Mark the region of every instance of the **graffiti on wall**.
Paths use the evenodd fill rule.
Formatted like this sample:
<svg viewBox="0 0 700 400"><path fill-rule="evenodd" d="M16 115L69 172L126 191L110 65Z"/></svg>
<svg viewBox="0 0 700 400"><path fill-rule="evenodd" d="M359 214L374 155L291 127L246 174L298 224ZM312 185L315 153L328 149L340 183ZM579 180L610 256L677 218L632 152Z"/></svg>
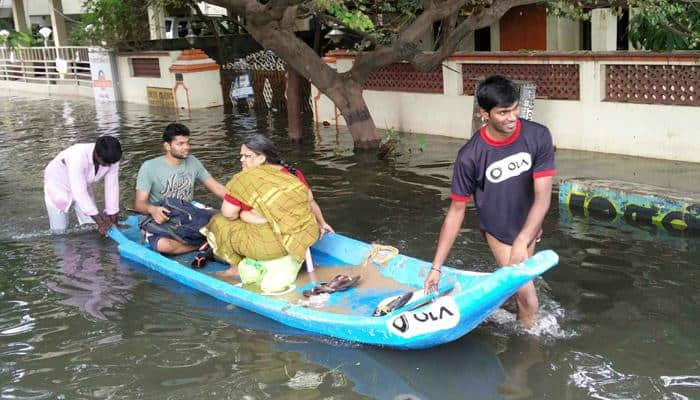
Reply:
<svg viewBox="0 0 700 400"><path fill-rule="evenodd" d="M651 195L647 196L592 187L583 187L567 182L563 182L560 188L560 201L572 216L591 218L611 224L624 224L648 231L656 231L661 230L671 235L700 234L700 203L682 202Z"/></svg>

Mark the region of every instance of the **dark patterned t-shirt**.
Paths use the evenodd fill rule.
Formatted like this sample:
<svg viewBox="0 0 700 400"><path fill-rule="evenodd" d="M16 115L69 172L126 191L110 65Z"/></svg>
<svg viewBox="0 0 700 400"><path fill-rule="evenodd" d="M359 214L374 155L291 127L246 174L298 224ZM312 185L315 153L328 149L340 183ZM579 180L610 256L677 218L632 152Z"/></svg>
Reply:
<svg viewBox="0 0 700 400"><path fill-rule="evenodd" d="M541 177L552 176L556 174L551 134L545 126L526 120L518 120L516 130L507 140L499 142L489 139L484 128L477 132L460 150L454 165L454 171L452 180L451 197L453 201L468 201L474 196L479 224L482 230L489 233L503 243L512 244L522 228L534 201L534 189L533 180Z"/></svg>

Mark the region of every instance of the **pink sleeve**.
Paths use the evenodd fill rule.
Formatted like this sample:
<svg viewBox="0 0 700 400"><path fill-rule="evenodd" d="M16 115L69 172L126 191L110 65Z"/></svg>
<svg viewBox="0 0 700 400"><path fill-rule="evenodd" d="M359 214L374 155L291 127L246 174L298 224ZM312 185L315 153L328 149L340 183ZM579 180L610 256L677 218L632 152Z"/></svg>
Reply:
<svg viewBox="0 0 700 400"><path fill-rule="evenodd" d="M91 216L98 214L98 211L93 199L90 195L86 175L86 169L90 166L81 154L77 153L72 153L69 157L63 158L68 170L68 178L71 192L77 207L86 215Z"/></svg>
<svg viewBox="0 0 700 400"><path fill-rule="evenodd" d="M104 178L105 200L105 214L112 215L119 213L119 162L109 165L109 169Z"/></svg>

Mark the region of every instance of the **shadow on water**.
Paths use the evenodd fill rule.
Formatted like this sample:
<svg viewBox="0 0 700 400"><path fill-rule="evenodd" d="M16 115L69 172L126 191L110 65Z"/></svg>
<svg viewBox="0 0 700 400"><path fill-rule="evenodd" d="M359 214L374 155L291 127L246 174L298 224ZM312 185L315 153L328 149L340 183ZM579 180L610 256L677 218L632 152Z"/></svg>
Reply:
<svg viewBox="0 0 700 400"><path fill-rule="evenodd" d="M142 162L161 153L161 129L176 117L162 110L124 103L107 114L99 114L90 100L12 96L0 98L0 266L0 398L284 398L475 399L700 398L700 367L697 362L700 296L699 239L621 230L602 222L561 215L555 198L543 225L545 235L539 248L555 248L562 261L538 283L544 316L540 330L530 336L517 327L512 314L502 310L469 335L453 343L425 351L400 352L339 342L293 330L177 285L142 268L119 260L114 244L86 228L72 228L67 235L50 235L43 203L42 169L55 154L72 143L91 141L103 132L119 136L126 153L121 166L120 196L123 207L132 202L137 171ZM305 172L328 222L338 231L365 241L395 245L403 254L430 260L447 207L453 158L464 140L430 137L425 152L402 153L382 162L368 153L355 154L347 130L323 126L317 133L308 121L300 144L287 140L285 119L276 114L243 114L214 108L179 117L192 129L193 152L222 183L239 170L238 149L245 134L261 132L271 135L284 157ZM616 172L615 178L634 166L634 176L660 176L670 182L677 163L630 163L629 158L562 152L558 167L567 174ZM472 206L446 264L479 272L494 270L492 256L482 240ZM200 186L196 191L197 198L214 205L218 202ZM682 184L693 187L690 172L683 174ZM589 159L599 167L587 170ZM649 173L639 169L653 164ZM98 199L103 188L94 188Z"/></svg>
<svg viewBox="0 0 700 400"><path fill-rule="evenodd" d="M297 363L284 364L284 373L288 380L284 385L297 389L317 389L329 385L338 387L343 382L351 386L353 393L373 398L410 400L421 399L520 399L533 394L528 382L528 374L533 365L543 362L543 350L536 339L525 336L497 341L491 346L488 339L478 334L465 337L455 342L433 349L407 352L366 346L311 334L279 323L204 295L197 291L181 285L149 269L127 261L122 261L122 266L144 277L147 282L168 290L184 301L187 309L229 324L235 329L237 338L245 347L245 338L253 333L256 337L266 337L270 348L265 351L289 353L298 357ZM309 369L307 363L326 369ZM493 349L501 346L499 354Z"/></svg>

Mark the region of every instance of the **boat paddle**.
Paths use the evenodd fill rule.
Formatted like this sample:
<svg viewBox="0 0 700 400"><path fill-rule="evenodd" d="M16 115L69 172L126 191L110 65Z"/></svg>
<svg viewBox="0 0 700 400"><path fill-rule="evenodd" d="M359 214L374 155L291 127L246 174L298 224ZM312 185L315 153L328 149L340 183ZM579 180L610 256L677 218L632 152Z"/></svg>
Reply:
<svg viewBox="0 0 700 400"><path fill-rule="evenodd" d="M403 294L390 297L381 301L373 313L373 316L382 316L392 314L397 314L406 311L413 311L433 301L438 298L453 292L454 286L450 286L441 291L436 291L425 294L423 290L410 291Z"/></svg>

